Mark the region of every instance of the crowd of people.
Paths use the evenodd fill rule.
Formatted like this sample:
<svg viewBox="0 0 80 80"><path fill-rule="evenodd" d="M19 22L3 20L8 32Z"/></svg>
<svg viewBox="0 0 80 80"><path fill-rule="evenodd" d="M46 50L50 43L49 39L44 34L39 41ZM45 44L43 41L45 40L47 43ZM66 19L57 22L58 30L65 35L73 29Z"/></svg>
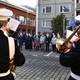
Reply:
<svg viewBox="0 0 80 80"><path fill-rule="evenodd" d="M42 33L39 34L41 35L37 34L38 35L33 35L30 33L25 33L21 31L20 32L19 31L17 35L17 39L20 49L21 50L22 50L22 46L25 45L25 49L27 50L31 50L30 51L33 49L37 51L39 50L47 52L51 51L50 50L50 45L52 47L52 51L57 51L56 48L56 39L60 37L60 35L58 32L57 35L53 33L52 34L51 36L49 33L44 34Z"/></svg>

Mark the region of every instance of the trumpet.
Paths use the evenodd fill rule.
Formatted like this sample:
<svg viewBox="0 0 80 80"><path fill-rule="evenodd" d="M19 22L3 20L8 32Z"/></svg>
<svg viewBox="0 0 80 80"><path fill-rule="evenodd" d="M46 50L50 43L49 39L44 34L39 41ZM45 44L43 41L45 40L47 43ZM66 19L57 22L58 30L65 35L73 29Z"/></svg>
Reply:
<svg viewBox="0 0 80 80"><path fill-rule="evenodd" d="M58 38L56 41L56 47L59 51L63 50L69 46L70 44L70 40L80 28L80 24L77 29L76 27L76 30L66 39L62 38Z"/></svg>

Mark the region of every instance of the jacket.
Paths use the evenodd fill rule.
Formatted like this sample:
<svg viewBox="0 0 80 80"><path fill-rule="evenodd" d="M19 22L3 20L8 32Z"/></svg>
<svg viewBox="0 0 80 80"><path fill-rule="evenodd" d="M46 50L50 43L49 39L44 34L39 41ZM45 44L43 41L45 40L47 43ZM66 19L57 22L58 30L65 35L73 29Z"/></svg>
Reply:
<svg viewBox="0 0 80 80"><path fill-rule="evenodd" d="M1 65L0 65L0 74L3 73L7 72L9 70L9 66L10 66L10 58L9 58L9 43L8 43L8 38L4 35L4 32L2 30L0 30L0 63ZM17 41L15 40L15 58L14 58L14 64L15 66L22 66L24 63L25 62L25 58L24 55L20 51L17 45ZM8 75L9 77L6 78L6 79L5 79L5 76L2 78L0 77L0 80L11 80L10 77L13 76L10 74ZM10 75L11 75L11 76ZM9 78L9 79L8 79ZM12 80L13 80L13 79Z"/></svg>
<svg viewBox="0 0 80 80"><path fill-rule="evenodd" d="M40 43L44 43L45 41L45 36L41 35L43 36L40 36Z"/></svg>
<svg viewBox="0 0 80 80"><path fill-rule="evenodd" d="M80 38L74 41L74 47L73 45L69 52L65 53L61 53L59 58L61 65L68 67L70 67L72 72L75 74L80 76Z"/></svg>
<svg viewBox="0 0 80 80"><path fill-rule="evenodd" d="M51 38L50 37L46 37L45 42L47 44L49 44L51 42Z"/></svg>
<svg viewBox="0 0 80 80"><path fill-rule="evenodd" d="M51 39L51 41L52 45L56 44L56 39L58 38L54 37Z"/></svg>

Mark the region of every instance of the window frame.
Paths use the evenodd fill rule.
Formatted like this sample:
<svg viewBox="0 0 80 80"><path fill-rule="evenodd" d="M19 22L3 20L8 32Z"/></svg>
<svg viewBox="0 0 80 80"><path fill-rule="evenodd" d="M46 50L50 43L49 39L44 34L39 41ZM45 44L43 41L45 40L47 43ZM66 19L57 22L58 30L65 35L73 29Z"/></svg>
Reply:
<svg viewBox="0 0 80 80"><path fill-rule="evenodd" d="M42 28L51 28L51 24L50 26L47 26L47 21L48 21L52 22L49 20L42 20Z"/></svg>
<svg viewBox="0 0 80 80"><path fill-rule="evenodd" d="M67 24L67 20L69 25L67 25L65 26L68 27L70 26L70 22L72 20L68 19L66 20L66 24Z"/></svg>
<svg viewBox="0 0 80 80"><path fill-rule="evenodd" d="M80 3L80 0L75 1L78 3Z"/></svg>
<svg viewBox="0 0 80 80"><path fill-rule="evenodd" d="M52 10L51 6L45 6L47 7L42 7L42 14L48 14L52 12ZM46 8L49 7L51 8L51 11L49 12L48 13ZM43 8L45 11L43 13Z"/></svg>
<svg viewBox="0 0 80 80"><path fill-rule="evenodd" d="M15 16L16 20L20 21L20 23L21 25L25 25L25 17L21 15L16 14ZM24 19L21 19L22 18ZM22 20L22 21L21 22L21 20Z"/></svg>
<svg viewBox="0 0 80 80"><path fill-rule="evenodd" d="M59 12L61 13L70 13L71 11L71 5L60 5L59 8ZM63 8L68 6L69 7L69 11L67 11L67 12L62 9L60 8L62 7ZM62 12L60 11L62 10Z"/></svg>
<svg viewBox="0 0 80 80"><path fill-rule="evenodd" d="M27 18L27 22L28 26L35 26L35 19L31 18Z"/></svg>

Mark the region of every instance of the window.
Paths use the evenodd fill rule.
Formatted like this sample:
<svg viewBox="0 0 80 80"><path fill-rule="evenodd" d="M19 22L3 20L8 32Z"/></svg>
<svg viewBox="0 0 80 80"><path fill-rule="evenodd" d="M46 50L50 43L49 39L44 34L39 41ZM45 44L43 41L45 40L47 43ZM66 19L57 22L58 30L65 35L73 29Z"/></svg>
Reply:
<svg viewBox="0 0 80 80"><path fill-rule="evenodd" d="M66 29L68 29L71 25L71 20L66 20Z"/></svg>
<svg viewBox="0 0 80 80"><path fill-rule="evenodd" d="M51 7L46 7L46 13L52 12L51 11Z"/></svg>
<svg viewBox="0 0 80 80"><path fill-rule="evenodd" d="M46 21L46 27L51 27L51 21Z"/></svg>
<svg viewBox="0 0 80 80"><path fill-rule="evenodd" d="M47 20L48 21L42 21L42 27L46 28L50 28L51 26L51 21Z"/></svg>
<svg viewBox="0 0 80 80"><path fill-rule="evenodd" d="M43 7L43 13L47 12L46 11L45 7L44 9Z"/></svg>
<svg viewBox="0 0 80 80"><path fill-rule="evenodd" d="M80 3L80 0L77 0L77 3Z"/></svg>
<svg viewBox="0 0 80 80"><path fill-rule="evenodd" d="M27 22L29 26L35 26L35 20L31 18L27 18Z"/></svg>
<svg viewBox="0 0 80 80"><path fill-rule="evenodd" d="M23 16L19 16L19 21L22 23L20 24L24 24L24 17Z"/></svg>
<svg viewBox="0 0 80 80"><path fill-rule="evenodd" d="M60 6L60 12L70 12L71 10L70 6L68 5L64 6Z"/></svg>
<svg viewBox="0 0 80 80"><path fill-rule="evenodd" d="M16 19L19 21L20 21L21 24L24 24L25 22L24 16L22 16L16 15Z"/></svg>
<svg viewBox="0 0 80 80"><path fill-rule="evenodd" d="M42 9L42 13L51 13L51 7L43 7Z"/></svg>
<svg viewBox="0 0 80 80"><path fill-rule="evenodd" d="M70 26L70 20L66 20L66 26Z"/></svg>
<svg viewBox="0 0 80 80"><path fill-rule="evenodd" d="M76 14L79 15L80 15L80 11L77 11Z"/></svg>
<svg viewBox="0 0 80 80"><path fill-rule="evenodd" d="M42 21L42 27L46 27L46 21Z"/></svg>

